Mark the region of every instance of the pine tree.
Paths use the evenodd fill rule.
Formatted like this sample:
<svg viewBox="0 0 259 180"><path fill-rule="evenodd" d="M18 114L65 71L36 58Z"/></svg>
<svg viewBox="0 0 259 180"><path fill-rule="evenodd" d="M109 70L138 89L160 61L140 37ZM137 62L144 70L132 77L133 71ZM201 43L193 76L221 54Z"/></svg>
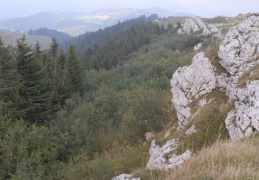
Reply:
<svg viewBox="0 0 259 180"><path fill-rule="evenodd" d="M36 122L39 123L43 123L50 120L52 117L53 113L51 109L52 107L52 95L53 95L49 80L47 77L47 72L42 67L37 57L32 51L30 47L26 44L25 40L26 40L24 35L22 39L17 40L17 59L18 73L21 77L21 81L22 85L19 93L21 100L19 103L19 107L22 112L21 117L28 121L32 123Z"/></svg>
<svg viewBox="0 0 259 180"><path fill-rule="evenodd" d="M69 92L70 87L70 83L68 79L68 68L67 59L65 54L63 50L64 49L60 49L60 50L57 56L58 61L57 64L57 81L56 90L58 99L57 101L62 105L66 104L65 103L65 100L70 97L70 90Z"/></svg>
<svg viewBox="0 0 259 180"><path fill-rule="evenodd" d="M19 75L17 75L17 71L16 62L14 58L10 49L11 48L5 48L1 38L0 39L0 100L1 106L0 104L2 116L9 118L13 118L13 119L17 118L17 117L19 113L18 111L17 102L19 99L18 93L20 85L19 80Z"/></svg>
<svg viewBox="0 0 259 180"><path fill-rule="evenodd" d="M59 44L57 43L56 39L53 38L51 43L50 46L51 47L50 52L53 58L54 57L56 56L58 52L58 48Z"/></svg>
<svg viewBox="0 0 259 180"><path fill-rule="evenodd" d="M42 52L41 49L40 51L41 46L38 40L34 47L34 51L35 55L40 56Z"/></svg>
<svg viewBox="0 0 259 180"><path fill-rule="evenodd" d="M73 93L79 92L82 96L84 89L83 82L85 75L84 69L82 64L76 54L75 46L71 45L70 44L68 55L68 78L71 84L70 88L70 92Z"/></svg>

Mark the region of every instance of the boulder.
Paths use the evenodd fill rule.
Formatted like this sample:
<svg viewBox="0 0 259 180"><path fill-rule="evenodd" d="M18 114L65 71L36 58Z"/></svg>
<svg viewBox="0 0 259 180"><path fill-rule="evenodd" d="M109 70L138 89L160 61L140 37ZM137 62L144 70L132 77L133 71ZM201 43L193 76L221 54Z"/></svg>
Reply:
<svg viewBox="0 0 259 180"><path fill-rule="evenodd" d="M186 160L190 158L192 153L188 149L184 154L177 156L174 152L176 149L178 145L178 140L174 139L170 139L172 140L168 140L161 148L158 144L157 146L156 140L154 140L151 142L151 146L149 151L150 153L150 158L148 162L147 167L149 169L155 169L166 170L175 168L175 167L180 165Z"/></svg>
<svg viewBox="0 0 259 180"><path fill-rule="evenodd" d="M154 135L152 132L147 132L145 135L146 140L149 141L153 139Z"/></svg>
<svg viewBox="0 0 259 180"><path fill-rule="evenodd" d="M235 109L229 112L225 121L226 126L228 130L230 137L234 141L244 137L247 136L251 135L254 131L259 131L259 80L255 80L257 81L249 81L247 82L245 87L243 88L239 88L233 89L231 94L230 96L232 100L235 100Z"/></svg>
<svg viewBox="0 0 259 180"><path fill-rule="evenodd" d="M182 25L182 29L181 27L178 31L179 34L190 34L192 32L196 32L202 29L203 29L202 35L207 35L213 33L218 33L219 31L219 30L216 25L211 24L207 24L204 22L203 22L201 18L197 17L195 18L190 18L186 19Z"/></svg>
<svg viewBox="0 0 259 180"><path fill-rule="evenodd" d="M117 176L111 179L114 180L142 180L139 178L131 178L134 176L131 174L122 174L118 176Z"/></svg>
<svg viewBox="0 0 259 180"><path fill-rule="evenodd" d="M259 61L255 61L256 59L256 55L259 51L259 14L250 14L246 19L236 26L232 27L228 32L222 43L219 48L218 55L220 58L220 64L233 76L240 77L244 71L246 71L257 64Z"/></svg>
<svg viewBox="0 0 259 180"><path fill-rule="evenodd" d="M202 48L202 43L200 43L194 46L194 51L197 51Z"/></svg>
<svg viewBox="0 0 259 180"><path fill-rule="evenodd" d="M195 129L195 125L192 125L185 133L185 134L190 135L198 131Z"/></svg>
<svg viewBox="0 0 259 180"><path fill-rule="evenodd" d="M173 95L172 102L177 112L178 122L179 127L186 125L188 121L192 114L191 110L188 106L188 104L199 97L204 95L210 92L217 87L217 78L215 72L215 67L211 63L209 59L207 58L203 52L202 52L195 55L190 66L181 67L176 70L171 81L171 87L172 87L171 91Z"/></svg>

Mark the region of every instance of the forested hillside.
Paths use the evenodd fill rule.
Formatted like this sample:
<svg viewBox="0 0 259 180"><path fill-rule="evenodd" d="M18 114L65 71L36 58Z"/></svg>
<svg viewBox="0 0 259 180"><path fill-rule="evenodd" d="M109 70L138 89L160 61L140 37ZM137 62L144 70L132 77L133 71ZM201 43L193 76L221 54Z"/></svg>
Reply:
<svg viewBox="0 0 259 180"><path fill-rule="evenodd" d="M160 131L170 120L167 110L167 100L169 85L169 79L176 68L189 62L189 58L176 52L176 43L182 39L178 46L180 51L184 51L202 40L194 37L186 38L175 33L177 29L173 28L166 30L151 22L156 16L148 18L143 17L118 24L119 29L115 32L112 28L97 32L105 35L101 36L94 34L93 38L91 34L85 35L88 39L92 37L93 41L99 44L91 54L86 53L93 49L88 48L81 57L82 63L77 56L75 46L71 45L66 53L59 46L56 40L52 40L50 50L41 51L39 43L34 47L27 46L26 37L17 40L17 46L6 48L1 44L1 94L1 152L0 169L1 177L18 179L32 177L32 178L69 179L68 173L81 179L88 177L106 179L116 175L121 167L114 164L115 169L107 169L108 174L99 173L98 157L107 151L112 151L117 146L128 145L131 151L139 147L129 146L136 143L143 146L142 139L147 131ZM90 161L83 166L77 164L77 159ZM141 165L142 157L136 157L137 166ZM106 161L102 166L112 167L110 163L118 163ZM71 172L71 165L76 167L75 172ZM85 170L76 175L81 168ZM99 61L93 60L99 55ZM89 46L81 46L82 50Z"/></svg>
<svg viewBox="0 0 259 180"><path fill-rule="evenodd" d="M228 102L225 93L217 89L209 94L208 98L217 99L201 110L201 114L188 123L188 127L194 124L202 130L193 136L184 136L187 126L178 130L173 126L178 124L176 111L171 102L170 81L177 68L191 64L191 60L196 53L192 48L201 42L205 47L201 47L219 71L223 71L218 62L217 49L221 39L211 34L201 35L201 29L187 35L178 33L183 28L182 23L184 19L174 18L164 21L154 22L157 16L153 15L149 17L142 16L138 18L126 21L105 29L83 35L62 44L58 44L59 39L53 39L48 50L42 50L38 42L33 48L27 44L26 37L18 38L16 46L4 47L0 40L0 175L2 179L92 179L109 180L122 173L133 173L143 179L165 179L169 174L163 171L145 169L149 156L150 140L146 140L145 133L152 132L160 146L168 139L164 138L165 131L171 128L169 138L177 138L182 141L176 149L179 154L191 146L197 154L203 148L211 145L218 140L227 139L228 135L225 128L222 128L223 120L227 113L233 106L233 102ZM188 106L196 108L198 101L194 101ZM46 29L47 34L52 33Z"/></svg>
<svg viewBox="0 0 259 180"><path fill-rule="evenodd" d="M28 31L28 35L41 35L50 37L56 40L57 42L58 40L58 43L62 44L68 42L72 39L72 36L68 35L67 33L61 32L54 30L46 28L40 28L36 30L29 29L31 30Z"/></svg>

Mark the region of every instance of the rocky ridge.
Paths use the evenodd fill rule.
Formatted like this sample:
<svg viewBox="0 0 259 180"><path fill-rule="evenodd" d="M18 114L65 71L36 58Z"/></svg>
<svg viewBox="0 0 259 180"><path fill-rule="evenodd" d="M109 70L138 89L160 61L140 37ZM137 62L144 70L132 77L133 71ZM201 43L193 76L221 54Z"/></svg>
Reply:
<svg viewBox="0 0 259 180"><path fill-rule="evenodd" d="M208 24L202 21L202 19L198 17L194 18L189 18L185 20L182 24L182 29L181 27L178 31L179 34L190 34L192 32L196 32L202 29L203 30L202 35L207 35L213 33L220 33L220 31L217 26L221 26L218 24Z"/></svg>
<svg viewBox="0 0 259 180"><path fill-rule="evenodd" d="M199 109L194 113L190 105L194 100L198 100L198 106L201 107L213 101L213 99L207 100L206 95L215 90L219 89L226 92L229 97L229 101L234 101L235 107L228 114L225 122L230 138L234 141L250 135L254 132L259 132L259 80L247 81L245 87L241 88L235 87L243 73L248 71L259 63L258 57L259 51L259 14L248 14L244 21L233 27L229 30L222 43L219 47L218 55L220 59L221 66L225 68L229 75L223 73L217 74L216 69L204 52L197 53L193 58L192 65L178 68L173 75L171 82L172 102L177 113L178 121L178 130L186 126L195 115L199 113ZM175 151L179 143L177 139L168 140L162 147L158 145L155 139L151 141L150 154L150 158L147 165L147 169L155 169L166 170L174 168L181 165L184 161L191 157L192 153L190 150L186 150L182 155L176 155ZM212 26L202 22L199 17L194 19L187 19L183 24L183 28L177 33L187 33L196 32L203 28L203 35L221 32L218 30L213 30L209 27L216 27L216 25ZM195 126L191 126L184 134L190 135L198 131ZM170 136L165 135L165 139Z"/></svg>
<svg viewBox="0 0 259 180"><path fill-rule="evenodd" d="M177 166L178 166L184 162L184 160L188 159L191 155L192 154L191 151L188 150L181 155L177 156L179 155L174 154L174 152L178 146L178 140L176 139L170 139L172 140L168 140L161 148L159 145L158 146L156 140L154 140L151 142L151 146L149 151L150 153L150 158L147 164L147 168L150 169L155 169L166 170L171 169Z"/></svg>
<svg viewBox="0 0 259 180"><path fill-rule="evenodd" d="M229 99L235 101L235 109L230 112L229 113L225 122L231 138L233 140L249 135L253 132L259 130L258 125L259 110L257 106L258 102L258 82L256 81L247 82L246 88L237 88L235 87L239 79L243 73L249 70L259 62L256 58L259 51L259 14L249 14L245 20L236 26L232 27L227 34L219 48L218 55L220 59L220 63L227 71L231 75L228 77L224 74L216 75L215 68L203 52L199 53L194 57L191 66L178 68L174 74L171 83L172 88L171 90L173 95L172 102L176 110L179 123L178 124L180 128L186 125L193 115L192 110L188 105L194 100L207 94L216 89L222 89L229 95Z"/></svg>
<svg viewBox="0 0 259 180"><path fill-rule="evenodd" d="M172 102L177 112L178 124L179 128L181 128L187 124L192 115L192 109L188 106L192 101L209 93L217 87L218 81L216 76L215 69L208 58L204 55L206 54L202 52L195 55L190 66L181 67L176 70L171 81L171 87L172 87L171 91L173 95Z"/></svg>
<svg viewBox="0 0 259 180"><path fill-rule="evenodd" d="M259 51L259 18L258 14L251 14L247 16L245 20L236 26L232 27L228 32L219 48L218 55L220 59L220 63L231 75L233 79L233 83L236 84L240 76L246 71L257 64L259 61L254 61L256 60L256 56Z"/></svg>
<svg viewBox="0 0 259 180"><path fill-rule="evenodd" d="M225 121L231 140L236 140L249 135L255 131L259 131L259 80L255 81L247 81L245 88L236 88L236 85L241 75L256 65L258 61L255 54L259 53L259 44L258 40L259 32L258 26L259 20L259 14L249 14L244 21L230 29L219 48L218 55L220 58L220 64L226 69L230 76L223 73L221 74L217 74L216 69L203 51L195 55L190 66L181 67L177 69L173 75L171 82L171 91L173 95L172 102L177 113L178 121L178 129L183 128L199 111L194 112L190 105L195 100L199 100L198 106L201 107L213 101L213 99L206 101L206 95L215 90L224 90L229 97L229 100L235 102L235 109L230 111ZM152 141L150 151L150 158L147 167L151 169L161 169L166 170L178 166L191 156L192 152L188 150L178 157L174 152L177 146L177 142L173 139L166 142L166 144L161 147L157 145L155 140ZM197 131L194 126L193 126L186 131L186 135L189 135ZM236 44L235 38L240 39L240 43ZM203 34L206 34L207 30L203 27ZM198 30L197 26L193 26L195 31ZM192 31L186 31L187 34ZM236 34L238 29L238 37ZM190 19L188 22L190 25Z"/></svg>

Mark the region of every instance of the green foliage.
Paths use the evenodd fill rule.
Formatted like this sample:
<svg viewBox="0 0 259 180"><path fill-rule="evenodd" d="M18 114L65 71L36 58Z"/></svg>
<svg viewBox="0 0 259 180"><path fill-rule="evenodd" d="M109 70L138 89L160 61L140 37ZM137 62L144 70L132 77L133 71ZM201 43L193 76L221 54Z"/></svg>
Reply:
<svg viewBox="0 0 259 180"><path fill-rule="evenodd" d="M79 60L76 54L75 46L71 45L70 46L68 54L67 70L68 72L68 81L69 81L71 85L70 90L71 90L71 94L78 92L82 94L83 94L84 90L83 85L84 76L85 72L84 73L83 65Z"/></svg>
<svg viewBox="0 0 259 180"><path fill-rule="evenodd" d="M84 67L77 57L75 46L69 45L67 53L62 50L54 39L51 44L51 50L41 52L39 43L33 50L25 43L25 38L18 40L18 45L13 58L12 55L14 51L10 49L8 59L14 58L11 74L15 72L19 75L13 84L18 85L17 97L21 98L18 102L18 111L24 120L12 118L8 121L4 117L0 131L0 160L1 166L0 171L5 178L22 179L83 179L87 178L98 179L109 179L121 173L128 173L147 164L149 143L143 143L144 136L147 131L159 132L171 121L168 105L170 82L171 76L178 67L189 64L193 56L192 49L195 44L202 41L204 37L194 36L187 37L175 34L176 28L167 29L141 17L133 27L125 27L119 24L121 31L113 37L102 37L91 42L108 42L94 46L84 52L85 62L89 69L85 72ZM160 177L159 173L155 172L148 177ZM104 32L100 30L96 34Z"/></svg>
<svg viewBox="0 0 259 180"><path fill-rule="evenodd" d="M16 111L18 107L17 106L17 101L19 100L18 93L20 86L18 82L19 78L19 75L17 75L17 70L16 63L14 57L11 52L10 47L9 48L5 48L1 39L0 37L0 94L1 112L2 116L9 118L15 118L17 117L17 113Z"/></svg>
<svg viewBox="0 0 259 180"><path fill-rule="evenodd" d="M37 36L35 35L47 36L55 39L61 44L62 44L72 39L72 38L69 34L55 30L51 29L44 28L40 28L36 30L29 29L31 30L28 31L28 35L30 35Z"/></svg>
<svg viewBox="0 0 259 180"><path fill-rule="evenodd" d="M20 82L22 84L19 93L20 98L21 96L21 101L18 102L19 106L19 109L21 112L20 116L30 122L34 122L43 123L51 119L52 117L51 109L52 91L49 80L47 77L47 73L42 67L39 61L38 57L33 54L31 48L26 44L25 39L25 35L23 38L17 41L18 45L17 46L17 63L18 73L21 77Z"/></svg>
<svg viewBox="0 0 259 180"><path fill-rule="evenodd" d="M62 147L65 139L57 133L54 129L52 130L46 127L37 127L36 125L28 126L29 124L24 121L11 122L10 119L6 121L1 121L1 126L3 129L1 130L0 149L0 169L1 177L7 178L13 176L19 179L18 177L34 176L41 177L43 172L46 176L46 173L50 166L56 162L62 152Z"/></svg>

